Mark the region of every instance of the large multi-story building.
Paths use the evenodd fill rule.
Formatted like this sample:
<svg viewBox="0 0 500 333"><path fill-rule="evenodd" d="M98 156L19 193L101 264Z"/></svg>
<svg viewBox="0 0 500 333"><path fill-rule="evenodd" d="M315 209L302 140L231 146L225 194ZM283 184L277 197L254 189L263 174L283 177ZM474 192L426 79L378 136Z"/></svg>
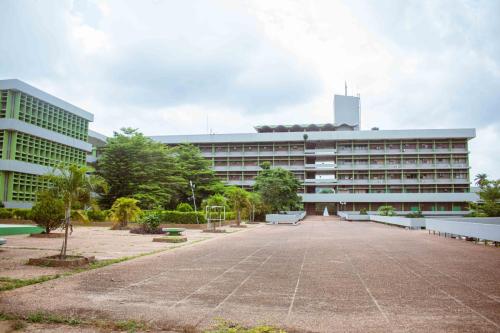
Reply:
<svg viewBox="0 0 500 333"><path fill-rule="evenodd" d="M300 125L256 126L256 133L156 136L151 138L170 146L188 142L199 147L204 157L210 160L218 177L228 184L251 188L263 162L269 162L275 167L281 167L289 170L302 182L301 195L308 214L322 214L326 206L330 214L339 211L376 211L380 205L393 205L399 213L420 210L427 214L465 214L469 201L476 200L476 195L470 192L469 160L468 141L475 137L475 129L427 129L405 130L360 130L360 97L336 95L334 102L336 123Z"/></svg>
<svg viewBox="0 0 500 333"><path fill-rule="evenodd" d="M7 207L30 207L35 199L36 192L47 185L46 181L39 176L53 171L54 167L62 163L85 165L87 153L92 152L92 146L88 141L88 123L94 120L92 114L49 94L18 80L0 80L0 200Z"/></svg>

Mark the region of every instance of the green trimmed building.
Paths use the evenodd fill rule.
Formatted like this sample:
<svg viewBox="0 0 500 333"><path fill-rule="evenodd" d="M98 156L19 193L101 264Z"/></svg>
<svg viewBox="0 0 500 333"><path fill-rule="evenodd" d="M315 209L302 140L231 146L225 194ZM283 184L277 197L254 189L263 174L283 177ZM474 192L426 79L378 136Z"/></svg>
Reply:
<svg viewBox="0 0 500 333"><path fill-rule="evenodd" d="M88 154L92 152L92 146L88 141L88 124L94 119L92 114L71 104L16 79L0 81L0 199L6 207L15 208L30 207L35 199L36 192L48 184L39 176L50 172L61 163L85 165Z"/></svg>

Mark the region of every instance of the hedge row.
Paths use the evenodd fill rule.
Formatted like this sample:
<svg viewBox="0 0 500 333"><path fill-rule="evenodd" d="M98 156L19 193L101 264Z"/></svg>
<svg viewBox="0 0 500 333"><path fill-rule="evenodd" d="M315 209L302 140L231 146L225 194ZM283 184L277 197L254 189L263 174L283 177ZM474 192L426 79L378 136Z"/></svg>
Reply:
<svg viewBox="0 0 500 333"><path fill-rule="evenodd" d="M196 224L196 216L197 214L199 223L206 223L205 213L199 212L198 213L192 212L167 211L161 211L161 223L182 224ZM5 208L0 208L0 219L12 219L27 220L31 219L31 209ZM107 221L109 218L109 210L103 210L99 211L89 210L85 212L90 221L98 221L96 222ZM236 213L231 211L226 211L226 220L234 220L236 217ZM213 213L211 216L215 218L217 214Z"/></svg>
<svg viewBox="0 0 500 333"><path fill-rule="evenodd" d="M196 217L198 215L198 223L206 223L206 220L204 214L199 212L198 213L192 212L167 211L166 211L161 211L161 223L182 224L197 224Z"/></svg>
<svg viewBox="0 0 500 333"><path fill-rule="evenodd" d="M15 208L0 208L0 219L10 219L29 220L31 217L31 209Z"/></svg>

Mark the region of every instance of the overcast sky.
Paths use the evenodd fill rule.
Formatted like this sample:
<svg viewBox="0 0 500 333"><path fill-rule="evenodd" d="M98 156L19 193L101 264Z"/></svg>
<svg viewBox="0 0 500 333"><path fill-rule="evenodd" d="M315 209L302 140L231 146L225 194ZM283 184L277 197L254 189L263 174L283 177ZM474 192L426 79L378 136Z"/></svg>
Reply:
<svg viewBox="0 0 500 333"><path fill-rule="evenodd" d="M363 128L398 129L421 128L477 128L477 137L471 141L472 176L480 171L500 179L500 1L419 0L413 1L344 1L268 1L174 1L148 0L124 1L2 0L0 8L0 78L18 78L94 113L95 121L90 127L107 135L124 126L134 127L149 135L201 133L251 132L256 124L324 123L333 121L332 101L334 93L344 94L344 80L348 85L349 94L361 94Z"/></svg>

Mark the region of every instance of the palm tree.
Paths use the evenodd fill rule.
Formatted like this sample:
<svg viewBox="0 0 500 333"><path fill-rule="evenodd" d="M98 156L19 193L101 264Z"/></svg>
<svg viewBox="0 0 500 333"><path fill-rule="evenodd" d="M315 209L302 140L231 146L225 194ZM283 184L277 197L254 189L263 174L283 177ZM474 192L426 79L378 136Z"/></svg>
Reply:
<svg viewBox="0 0 500 333"><path fill-rule="evenodd" d="M116 222L111 229L122 229L126 228L128 223L136 219L139 214L141 213L141 209L137 205L139 201L132 198L123 197L116 199L111 208L111 214L112 220Z"/></svg>
<svg viewBox="0 0 500 333"><path fill-rule="evenodd" d="M482 173L475 175L475 184L480 187L482 188L483 186L487 184L488 180L487 179L488 176L486 175L488 174Z"/></svg>
<svg viewBox="0 0 500 333"><path fill-rule="evenodd" d="M245 190L239 187L231 186L226 189L225 194L232 209L236 210L237 216L237 225L240 226L241 222L241 213L243 209L247 208L250 204L248 197L249 193Z"/></svg>
<svg viewBox="0 0 500 333"><path fill-rule="evenodd" d="M64 203L64 227L65 235L60 254L61 260L66 258L68 238L68 230L70 226L71 212L71 208L76 204L86 205L90 203L92 199L92 193L95 193L98 189L107 191L107 184L100 176L86 174L89 170L86 166L72 165L66 166L59 166L52 174L43 176L51 184L51 188Z"/></svg>

